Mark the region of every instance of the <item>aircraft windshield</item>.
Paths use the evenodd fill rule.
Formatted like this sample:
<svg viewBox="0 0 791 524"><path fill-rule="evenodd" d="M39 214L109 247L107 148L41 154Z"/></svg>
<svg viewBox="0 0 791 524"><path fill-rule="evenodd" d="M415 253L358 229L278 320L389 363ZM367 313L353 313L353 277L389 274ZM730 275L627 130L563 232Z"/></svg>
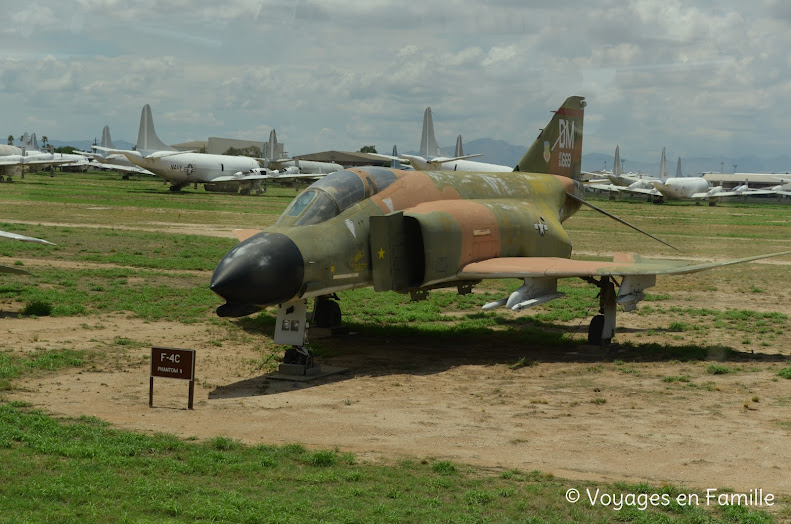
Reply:
<svg viewBox="0 0 791 524"><path fill-rule="evenodd" d="M320 223L337 215L357 203L383 189L396 180L396 176L389 170L375 167L361 168L362 173L346 170L333 173L319 180L308 187L305 191L295 198L278 220L277 224L286 225L308 225Z"/></svg>

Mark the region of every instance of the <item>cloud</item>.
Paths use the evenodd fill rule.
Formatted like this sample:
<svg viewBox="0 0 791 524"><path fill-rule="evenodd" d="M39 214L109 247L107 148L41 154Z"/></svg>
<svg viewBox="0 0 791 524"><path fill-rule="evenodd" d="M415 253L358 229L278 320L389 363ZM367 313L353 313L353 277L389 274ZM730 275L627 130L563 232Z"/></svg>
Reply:
<svg viewBox="0 0 791 524"><path fill-rule="evenodd" d="M0 98L9 132L14 134L32 119L51 123L51 128L35 130L52 138L93 137L107 123L119 139L134 140L141 106L149 102L154 109L159 133L176 142L189 137L266 135L273 126L294 153L375 143L382 150L416 148L423 109L431 104L440 141L450 144L460 132L466 141L487 136L526 146L564 97L578 93L589 98L586 145L599 143L608 155L618 142L633 157L644 154L653 160L659 143L672 140L704 155L741 148L757 154L778 154L786 148L783 103L791 92L790 9L777 0L748 5L730 0L689 4L676 0L533 2L507 0L400 3L383 0L228 0L224 2L179 0L163 3L152 0L81 0L71 5L51 0L37 0L10 14L12 22L0 30L0 43L7 52L0 60Z"/></svg>

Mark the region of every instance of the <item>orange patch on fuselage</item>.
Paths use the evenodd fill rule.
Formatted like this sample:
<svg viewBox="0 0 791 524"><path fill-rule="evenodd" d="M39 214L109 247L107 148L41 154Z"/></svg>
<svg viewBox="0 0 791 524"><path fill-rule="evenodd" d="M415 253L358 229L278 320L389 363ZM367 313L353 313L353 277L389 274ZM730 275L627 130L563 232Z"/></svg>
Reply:
<svg viewBox="0 0 791 524"><path fill-rule="evenodd" d="M419 213L445 213L454 219L459 227L461 235L461 257L459 265L465 265L471 262L500 256L500 228L495 216L488 207L471 200L446 200L420 204L404 211Z"/></svg>
<svg viewBox="0 0 791 524"><path fill-rule="evenodd" d="M442 190L438 189L434 179L424 172L418 171L392 171L399 178L383 191L370 198L385 214L412 207L424 202L461 199L460 195L454 188L447 186Z"/></svg>

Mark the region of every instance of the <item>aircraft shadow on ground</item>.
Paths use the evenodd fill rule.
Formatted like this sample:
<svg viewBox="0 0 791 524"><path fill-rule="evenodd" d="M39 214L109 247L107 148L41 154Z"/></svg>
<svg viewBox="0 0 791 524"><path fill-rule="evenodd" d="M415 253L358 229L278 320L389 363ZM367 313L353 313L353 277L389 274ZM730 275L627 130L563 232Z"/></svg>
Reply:
<svg viewBox="0 0 791 524"><path fill-rule="evenodd" d="M451 331L404 325L386 327L349 324L349 335L310 338L317 363L327 366L348 368L347 372L307 382L297 382L268 380L265 373L256 371L241 381L218 387L210 393L209 398L234 398L274 394L344 381L357 376L371 377L397 375L411 375L422 376L438 374L458 366L470 365L485 366L505 365L515 369L537 363L611 363L617 360L628 363L684 361L751 362L789 362L788 355L742 351L723 345L687 345L616 343L604 347L586 345L584 333L577 333L577 338L569 340L563 336L570 331L567 325L543 323L538 327L506 319L507 329L483 328L461 328ZM274 329L274 317L261 316L238 320L240 327L251 334L270 337ZM622 333L649 330L623 329Z"/></svg>

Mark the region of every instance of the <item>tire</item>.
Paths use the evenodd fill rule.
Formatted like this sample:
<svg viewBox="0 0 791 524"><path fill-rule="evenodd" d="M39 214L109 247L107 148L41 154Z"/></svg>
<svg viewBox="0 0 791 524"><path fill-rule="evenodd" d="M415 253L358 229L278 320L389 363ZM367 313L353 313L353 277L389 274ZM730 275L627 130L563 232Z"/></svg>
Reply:
<svg viewBox="0 0 791 524"><path fill-rule="evenodd" d="M604 325L605 320L604 315L595 315L591 321L588 330L588 344L592 345L601 346L603 345L602 340L602 333Z"/></svg>
<svg viewBox="0 0 791 524"><path fill-rule="evenodd" d="M314 318L313 320L316 326L320 328L335 328L341 326L342 315L339 304L332 300L319 300L316 305L316 309L314 313Z"/></svg>

